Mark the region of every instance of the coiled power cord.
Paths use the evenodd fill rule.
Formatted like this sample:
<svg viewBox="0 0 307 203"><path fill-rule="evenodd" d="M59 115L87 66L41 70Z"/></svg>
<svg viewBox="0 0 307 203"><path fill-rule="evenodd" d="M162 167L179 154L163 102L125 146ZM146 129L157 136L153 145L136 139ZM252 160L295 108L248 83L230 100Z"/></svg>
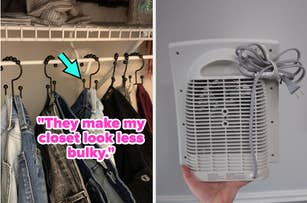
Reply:
<svg viewBox="0 0 307 203"><path fill-rule="evenodd" d="M256 86L260 78L261 79L276 80L276 81L285 83L291 95L294 93L301 87L297 84L305 77L305 69L300 61L300 52L298 49L294 48L287 49L280 53L274 58L270 58L268 50L263 46L259 44L248 44L250 45L240 46L236 49L236 55L239 62L239 69L242 74L248 77L254 78L251 94L250 110L249 121L249 144L252 158L253 166L253 171L252 178L257 178L257 163L255 150L253 144L253 119L255 106ZM281 59L284 55L288 54L291 52L295 53L295 58Z"/></svg>

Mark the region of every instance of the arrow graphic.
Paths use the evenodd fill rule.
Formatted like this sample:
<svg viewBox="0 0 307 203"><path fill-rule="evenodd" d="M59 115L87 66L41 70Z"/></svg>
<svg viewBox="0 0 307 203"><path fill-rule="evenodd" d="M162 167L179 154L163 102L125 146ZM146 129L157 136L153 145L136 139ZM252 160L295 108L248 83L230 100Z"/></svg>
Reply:
<svg viewBox="0 0 307 203"><path fill-rule="evenodd" d="M77 60L75 60L71 62L69 58L66 56L64 52L63 52L58 55L59 60L64 64L66 68L62 71L64 72L79 79L81 79L80 71L79 68Z"/></svg>

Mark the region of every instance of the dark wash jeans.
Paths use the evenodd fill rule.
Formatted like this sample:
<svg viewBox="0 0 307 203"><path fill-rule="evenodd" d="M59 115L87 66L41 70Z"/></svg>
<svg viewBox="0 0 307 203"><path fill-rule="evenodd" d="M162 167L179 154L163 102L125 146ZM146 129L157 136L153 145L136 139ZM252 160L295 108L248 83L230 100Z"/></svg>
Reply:
<svg viewBox="0 0 307 203"><path fill-rule="evenodd" d="M117 172L110 160L105 160L101 163L99 163L95 160L85 159L87 160L77 160L78 165L80 170L85 184L92 202L98 202L96 203L105 202L111 203L115 202L118 203L122 202L129 203L134 203L135 201L131 193L125 184L121 181ZM68 106L64 100L60 101L61 108L65 118L72 118L87 119L91 117L92 111L92 107L89 101L89 91L86 89L84 89L73 105L71 109ZM81 134L81 129L79 129L79 130Z"/></svg>
<svg viewBox="0 0 307 203"><path fill-rule="evenodd" d="M115 161L120 176L123 181L127 184L133 195L137 203L152 203L152 135L147 124L142 132L145 136L145 143L142 145L116 145ZM110 118L116 118L121 120L125 118L132 118L139 119L140 117L123 95L119 91L112 87L111 86L102 99L102 102L104 106L104 115ZM135 131L121 130L125 133L135 133Z"/></svg>
<svg viewBox="0 0 307 203"><path fill-rule="evenodd" d="M39 145L42 153L43 161L46 177L48 196L49 194L49 202L56 203L91 203L85 186L81 175L75 160L67 159L66 156L66 145L52 145ZM63 111L58 108L61 98L57 93L53 93L54 98L47 100L46 105L43 111L40 115L43 116L56 116L60 117L59 112ZM46 132L45 126L41 125L36 125L35 129L36 135ZM55 133L59 133L61 131L55 130L50 130Z"/></svg>
<svg viewBox="0 0 307 203"><path fill-rule="evenodd" d="M41 158L39 150L37 148L33 130L30 120L29 116L19 96L14 96L14 102L16 109L20 127L21 133L21 138L22 144L21 153L18 157L18 176L17 180L18 198L18 203L47 203L47 196L45 178Z"/></svg>

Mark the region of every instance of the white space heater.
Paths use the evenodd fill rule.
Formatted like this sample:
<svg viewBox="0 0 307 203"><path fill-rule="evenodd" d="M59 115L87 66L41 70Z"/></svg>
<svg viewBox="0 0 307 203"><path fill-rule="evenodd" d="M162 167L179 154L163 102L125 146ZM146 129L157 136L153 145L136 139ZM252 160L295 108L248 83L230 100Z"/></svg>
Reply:
<svg viewBox="0 0 307 203"><path fill-rule="evenodd" d="M259 80L256 85L254 102L252 138L249 137L250 111L254 78L243 75L239 68L239 63L236 53L237 47L255 43L265 46L271 56L278 54L279 42L268 40L215 39L217 40L205 40L171 43L169 47L175 94L179 142L180 162L188 166L199 179L205 181L223 181L265 179L268 175L268 162L277 160L278 108L278 80ZM253 146L253 155L251 152Z"/></svg>

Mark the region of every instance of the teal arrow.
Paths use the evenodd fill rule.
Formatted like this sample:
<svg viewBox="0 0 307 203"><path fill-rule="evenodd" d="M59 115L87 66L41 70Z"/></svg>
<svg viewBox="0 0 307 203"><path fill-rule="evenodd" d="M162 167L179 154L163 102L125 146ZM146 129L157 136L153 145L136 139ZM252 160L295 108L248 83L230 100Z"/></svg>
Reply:
<svg viewBox="0 0 307 203"><path fill-rule="evenodd" d="M70 60L65 54L64 52L63 52L58 55L59 60L64 64L66 68L62 71L77 78L81 79L80 71L79 68L77 60L74 60L72 63Z"/></svg>

